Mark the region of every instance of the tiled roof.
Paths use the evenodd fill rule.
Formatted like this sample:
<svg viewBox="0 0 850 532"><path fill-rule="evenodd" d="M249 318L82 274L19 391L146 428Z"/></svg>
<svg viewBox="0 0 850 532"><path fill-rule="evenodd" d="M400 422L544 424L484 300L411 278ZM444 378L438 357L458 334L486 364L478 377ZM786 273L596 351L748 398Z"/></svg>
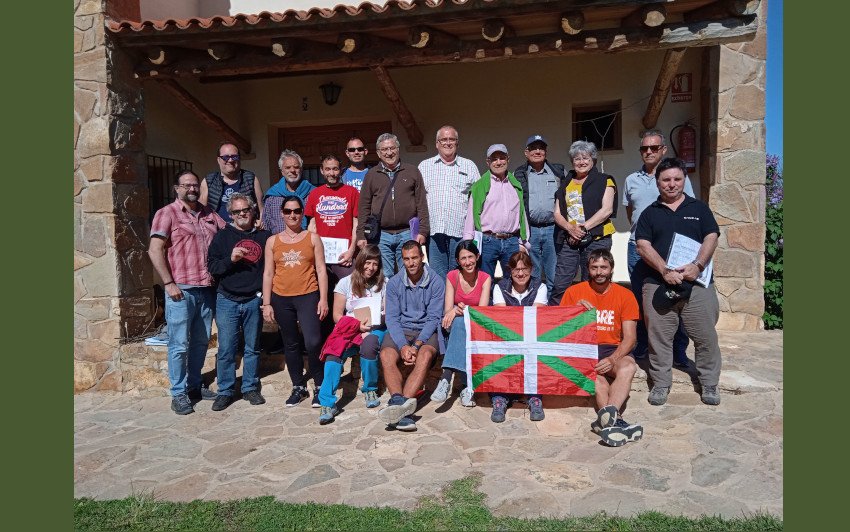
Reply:
<svg viewBox="0 0 850 532"><path fill-rule="evenodd" d="M199 18L133 21L126 20L109 22L108 29L114 33L142 32L146 33L193 29L208 29L219 26L231 28L258 26L276 24L307 22L318 18L325 19L353 19L357 17L367 18L370 14L385 16L396 10L411 11L421 7L432 9L441 7L449 3L459 5L477 5L494 3L498 0L413 0L409 2L401 0L389 0L384 6L365 1L357 6L336 5L332 8L313 7L305 11L289 10L274 13L266 11L256 14L238 14L231 16L218 15L208 18Z"/></svg>

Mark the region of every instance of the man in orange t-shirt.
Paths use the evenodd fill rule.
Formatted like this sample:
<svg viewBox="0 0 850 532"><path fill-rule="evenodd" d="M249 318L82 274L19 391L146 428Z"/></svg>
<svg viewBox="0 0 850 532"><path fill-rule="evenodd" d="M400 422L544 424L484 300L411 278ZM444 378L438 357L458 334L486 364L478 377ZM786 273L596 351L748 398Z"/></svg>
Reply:
<svg viewBox="0 0 850 532"><path fill-rule="evenodd" d="M638 441L642 436L643 430L640 425L631 425L619 417L619 411L628 397L637 367L631 353L636 341L636 325L640 315L637 301L631 291L612 282L614 259L608 248L593 249L588 256L589 279L567 289L559 305L582 305L589 310L596 308L599 361L596 367L597 376L595 393L597 410L597 420L591 424L591 429L600 436L605 443L612 446L620 446L630 441Z"/></svg>

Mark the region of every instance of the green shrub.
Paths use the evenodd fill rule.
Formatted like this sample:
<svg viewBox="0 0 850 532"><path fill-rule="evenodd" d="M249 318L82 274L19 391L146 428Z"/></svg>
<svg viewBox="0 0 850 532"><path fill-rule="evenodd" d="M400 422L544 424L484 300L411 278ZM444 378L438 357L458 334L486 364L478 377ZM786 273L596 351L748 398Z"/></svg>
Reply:
<svg viewBox="0 0 850 532"><path fill-rule="evenodd" d="M778 156L768 155L767 160L766 185L766 213L765 220L766 226L765 249L765 280L764 289L765 311L763 317L764 324L766 329L783 329L783 181L781 160Z"/></svg>

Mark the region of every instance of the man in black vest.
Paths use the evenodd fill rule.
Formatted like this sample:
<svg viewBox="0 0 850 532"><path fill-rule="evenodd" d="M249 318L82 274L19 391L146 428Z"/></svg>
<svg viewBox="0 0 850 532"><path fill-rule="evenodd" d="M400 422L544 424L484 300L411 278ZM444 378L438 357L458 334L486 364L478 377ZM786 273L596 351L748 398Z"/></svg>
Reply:
<svg viewBox="0 0 850 532"><path fill-rule="evenodd" d="M201 183L199 202L213 209L228 223L233 221L226 207L227 201L232 194L238 192L250 197L258 206L259 210L255 218L258 222L262 214L263 204L259 201L263 196L263 191L258 179L253 172L241 169L241 156L238 146L224 140L218 147L217 158L220 170L209 173Z"/></svg>

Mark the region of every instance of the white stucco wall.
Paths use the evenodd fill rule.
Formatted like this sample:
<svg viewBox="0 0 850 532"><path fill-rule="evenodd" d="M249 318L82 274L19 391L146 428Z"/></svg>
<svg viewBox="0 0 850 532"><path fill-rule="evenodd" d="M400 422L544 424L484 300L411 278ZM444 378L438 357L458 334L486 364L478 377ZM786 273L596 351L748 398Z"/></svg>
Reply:
<svg viewBox="0 0 850 532"><path fill-rule="evenodd" d="M437 153L432 140L437 128L449 122L460 131L460 154L475 161L483 171L487 145L501 141L509 147L512 168L522 163L525 139L534 134L542 134L549 142L549 161L567 163L567 150L571 141L571 106L621 99L623 106L623 150L600 153L600 163L622 188L625 177L641 165L638 149L642 120L664 53L656 52L518 60L391 69L390 73L424 135L428 152L403 152L402 159L416 163ZM255 158L248 156L242 165L258 174L265 189L280 176L269 170L269 128L390 120L404 146L409 143L370 71L288 77L238 82L203 83L192 80L178 80L190 92L251 142ZM219 136L155 85L152 81L145 85L148 154L191 160L200 175L217 168L214 153ZM699 117L698 91L689 103L666 103L657 126L667 135L674 126ZM616 263L615 280L627 280L625 253L629 224L622 206L615 221L614 251ZM331 108L324 103L318 86L330 80L343 87L339 102ZM693 73L693 87L699 88L700 63L698 49L687 53L679 71ZM690 177L699 197L700 176L696 173ZM301 110L304 96L308 102L308 111Z"/></svg>

